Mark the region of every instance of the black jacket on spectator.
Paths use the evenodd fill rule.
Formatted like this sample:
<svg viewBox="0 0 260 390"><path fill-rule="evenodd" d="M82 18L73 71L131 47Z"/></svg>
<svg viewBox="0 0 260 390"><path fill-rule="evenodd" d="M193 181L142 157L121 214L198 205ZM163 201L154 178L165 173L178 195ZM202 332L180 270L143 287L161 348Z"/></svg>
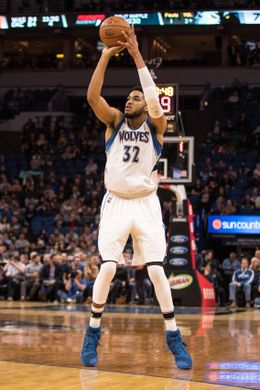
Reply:
<svg viewBox="0 0 260 390"><path fill-rule="evenodd" d="M50 264L47 264L43 266L40 272L40 281L48 280L50 276ZM59 264L58 264L54 266L55 268L55 274L54 276L55 280L62 280L63 272L63 267Z"/></svg>

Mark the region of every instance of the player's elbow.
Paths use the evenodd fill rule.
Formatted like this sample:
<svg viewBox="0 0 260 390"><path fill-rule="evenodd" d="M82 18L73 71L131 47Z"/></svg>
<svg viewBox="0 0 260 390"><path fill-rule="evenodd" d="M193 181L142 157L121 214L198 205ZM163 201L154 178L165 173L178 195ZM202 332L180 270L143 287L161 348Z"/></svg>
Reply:
<svg viewBox="0 0 260 390"><path fill-rule="evenodd" d="M95 96L91 93L87 93L87 100L90 106L93 106L91 105L95 104L96 98L95 100Z"/></svg>
<svg viewBox="0 0 260 390"><path fill-rule="evenodd" d="M91 105L95 104L98 100L99 97L92 88L89 88L87 92L87 100L90 105Z"/></svg>

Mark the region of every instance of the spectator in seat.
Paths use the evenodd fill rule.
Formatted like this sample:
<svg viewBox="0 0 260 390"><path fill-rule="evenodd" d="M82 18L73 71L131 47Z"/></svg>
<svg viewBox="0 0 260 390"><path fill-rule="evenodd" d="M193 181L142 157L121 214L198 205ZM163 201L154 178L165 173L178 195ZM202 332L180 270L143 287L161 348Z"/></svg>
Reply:
<svg viewBox="0 0 260 390"><path fill-rule="evenodd" d="M9 301L13 301L15 294L16 291L24 277L25 265L25 264L19 261L19 254L15 253L12 257L10 261L4 266L4 272L5 280L7 284L7 300Z"/></svg>
<svg viewBox="0 0 260 390"><path fill-rule="evenodd" d="M132 255L131 251L127 250L125 252L124 250L123 256L125 261L125 265L128 275L128 289L126 299L126 303L129 304L133 303L134 301L136 292L135 287L135 270L132 266Z"/></svg>
<svg viewBox="0 0 260 390"><path fill-rule="evenodd" d="M223 284L226 294L226 296L228 296L229 286L232 280L232 276L233 276L235 270L239 269L241 266L240 261L239 261L235 252L231 252L228 258L224 259L221 266L222 270L223 280Z"/></svg>
<svg viewBox="0 0 260 390"><path fill-rule="evenodd" d="M110 294L110 299L109 299L112 304L116 303L118 298L122 297L124 304L126 299L128 288L128 273L126 267L122 264L118 264L117 267L116 273L112 281L109 296Z"/></svg>
<svg viewBox="0 0 260 390"><path fill-rule="evenodd" d="M84 300L87 300L87 304L92 302L92 298L93 286L97 276L99 272L99 268L97 264L97 256L93 255L94 256L91 256L84 270L84 276L86 280L87 286L86 284L86 288L84 291Z"/></svg>
<svg viewBox="0 0 260 390"><path fill-rule="evenodd" d="M241 206L241 211L246 212L250 212L254 210L254 206L255 206L253 201L252 200L250 195L248 194L247 193L244 197L244 199Z"/></svg>
<svg viewBox="0 0 260 390"><path fill-rule="evenodd" d="M63 269L62 267L56 254L50 254L49 262L45 264L42 268L40 272L40 281L41 285L39 293L39 297L41 301L45 301L50 300L52 301L56 299L57 295L57 291L60 290L63 284Z"/></svg>
<svg viewBox="0 0 260 390"><path fill-rule="evenodd" d="M135 271L135 280L136 292L138 296L137 304L141 305L145 304L145 300L148 299L151 301L153 292L153 290L151 282L148 276L147 268L143 265L139 265L134 267Z"/></svg>
<svg viewBox="0 0 260 390"><path fill-rule="evenodd" d="M260 278L259 276L258 280L256 292L256 295L254 299L254 306L256 309L260 309Z"/></svg>
<svg viewBox="0 0 260 390"><path fill-rule="evenodd" d="M249 268L253 270L254 272L254 278L252 284L252 292L251 294L252 302L254 302L255 298L258 297L258 292L259 294L258 288L260 277L260 259L259 259L256 257L252 257Z"/></svg>
<svg viewBox="0 0 260 390"><path fill-rule="evenodd" d="M7 233L11 230L11 226L9 222L8 223L8 219L6 216L2 218L0 218L0 234L5 233Z"/></svg>
<svg viewBox="0 0 260 390"><path fill-rule="evenodd" d="M222 279L220 273L213 268L212 267L210 263L209 263L205 266L204 271L204 275L208 281L212 283L214 287L216 298L217 303L220 307L225 305L225 293L224 289L222 285Z"/></svg>
<svg viewBox="0 0 260 390"><path fill-rule="evenodd" d="M60 256L61 261L61 265L63 269L63 274L68 274L70 273L72 269L71 262L73 260L73 256L68 256L67 253L63 252Z"/></svg>
<svg viewBox="0 0 260 390"><path fill-rule="evenodd" d="M81 260L81 256L80 252L77 252L74 256L74 258L72 264L72 268L75 270L80 269L83 273L84 271L85 265Z"/></svg>
<svg viewBox="0 0 260 390"><path fill-rule="evenodd" d="M21 301L33 299L40 286L39 277L39 273L42 267L41 259L40 255L34 253L31 257L31 260L29 264L25 266L24 275L24 280L21 282L20 287L20 299ZM27 295L27 291L29 290L28 297Z"/></svg>
<svg viewBox="0 0 260 390"><path fill-rule="evenodd" d="M214 258L214 254L213 250L209 249L210 250L207 250L204 256L204 264L201 270L204 271L205 266L209 263L211 264L212 268L212 269L217 270L219 269L219 263L218 259Z"/></svg>
<svg viewBox="0 0 260 390"><path fill-rule="evenodd" d="M250 307L252 284L254 277L254 271L248 267L248 259L244 256L241 261L241 268L236 270L233 275L232 280L232 281L229 285L229 298L231 302L230 308L231 307L236 307L236 294L238 289L243 289L245 296L246 304L246 308L250 308Z"/></svg>
<svg viewBox="0 0 260 390"><path fill-rule="evenodd" d="M254 256L255 257L257 257L260 261L260 249L256 249Z"/></svg>
<svg viewBox="0 0 260 390"><path fill-rule="evenodd" d="M195 260L196 268L198 271L202 271L200 270L203 269L204 258L203 257L201 253L199 253L197 247L195 250Z"/></svg>
<svg viewBox="0 0 260 390"><path fill-rule="evenodd" d="M236 210L237 212L235 205L234 207L234 203L232 199L228 199L226 202L226 204L222 210L221 214L223 215L227 215L236 213Z"/></svg>
<svg viewBox="0 0 260 390"><path fill-rule="evenodd" d="M29 247L30 243L29 242L26 238L25 234L20 232L19 237L15 242L16 251L17 250L24 250L24 248Z"/></svg>

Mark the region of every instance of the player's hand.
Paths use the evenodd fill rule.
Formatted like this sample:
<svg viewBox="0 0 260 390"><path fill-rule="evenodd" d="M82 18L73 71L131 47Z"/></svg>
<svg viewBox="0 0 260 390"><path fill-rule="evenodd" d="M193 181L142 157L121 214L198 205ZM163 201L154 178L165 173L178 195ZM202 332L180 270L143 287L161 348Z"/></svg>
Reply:
<svg viewBox="0 0 260 390"><path fill-rule="evenodd" d="M119 53L125 49L125 46L120 44L121 45L110 47L105 47L102 52L102 55L105 55L109 57L110 58L114 55L118 53Z"/></svg>
<svg viewBox="0 0 260 390"><path fill-rule="evenodd" d="M118 41L118 42L120 45L124 45L127 49L130 55L133 57L137 54L139 53L138 43L134 28L133 24L130 31L126 33L125 31L122 31L123 36L124 34L125 42Z"/></svg>

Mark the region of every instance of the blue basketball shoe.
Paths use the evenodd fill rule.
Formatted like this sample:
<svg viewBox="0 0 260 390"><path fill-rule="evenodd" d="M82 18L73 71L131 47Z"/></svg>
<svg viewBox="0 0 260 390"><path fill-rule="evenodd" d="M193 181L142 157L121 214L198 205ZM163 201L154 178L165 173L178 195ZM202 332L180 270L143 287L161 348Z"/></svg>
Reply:
<svg viewBox="0 0 260 390"><path fill-rule="evenodd" d="M185 347L186 345L182 338L179 330L175 331L166 331L166 342L168 347L174 356L177 367L181 369L191 369L192 367L192 359L190 355L187 351Z"/></svg>
<svg viewBox="0 0 260 390"><path fill-rule="evenodd" d="M99 345L99 341L101 337L101 328L94 328L90 326L86 329L86 333L84 339L81 353L80 357L81 363L85 366L96 366L97 364L98 359L97 352L97 348Z"/></svg>

